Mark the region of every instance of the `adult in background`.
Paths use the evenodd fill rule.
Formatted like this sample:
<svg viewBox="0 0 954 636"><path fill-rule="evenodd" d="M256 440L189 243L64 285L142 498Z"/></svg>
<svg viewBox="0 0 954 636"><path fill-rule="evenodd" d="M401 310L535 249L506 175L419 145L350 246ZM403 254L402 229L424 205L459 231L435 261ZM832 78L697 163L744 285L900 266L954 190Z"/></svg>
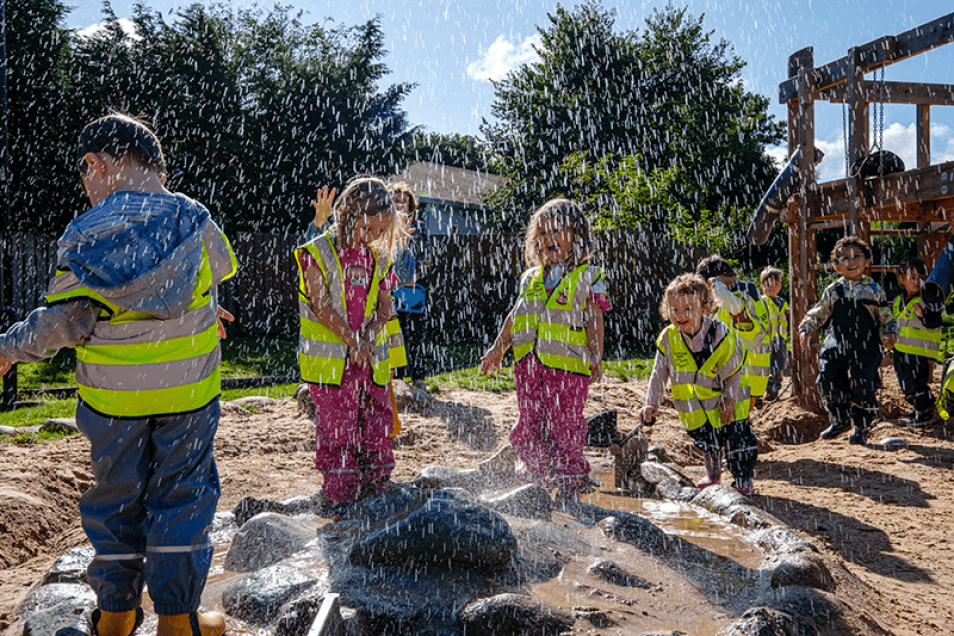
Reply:
<svg viewBox="0 0 954 636"><path fill-rule="evenodd" d="M428 248L429 235L424 221L420 218L417 197L406 182L398 182L388 187L396 209L406 215L409 235L407 247L396 255L394 266L400 284L394 291L395 308L398 312L404 339L408 363L404 372L415 388L426 390L425 379L427 372L427 350L429 346L428 317L427 307L428 299L428 288L427 269L429 257Z"/></svg>

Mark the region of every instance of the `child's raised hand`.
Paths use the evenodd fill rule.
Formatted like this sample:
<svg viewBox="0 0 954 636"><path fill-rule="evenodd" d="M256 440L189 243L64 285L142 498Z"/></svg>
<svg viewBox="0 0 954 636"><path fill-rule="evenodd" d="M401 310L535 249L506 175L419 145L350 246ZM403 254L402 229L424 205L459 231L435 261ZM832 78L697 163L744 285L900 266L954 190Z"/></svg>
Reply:
<svg viewBox="0 0 954 636"><path fill-rule="evenodd" d="M226 320L233 323L235 319L232 314L220 306L216 310L217 334L220 339L225 339L227 336L227 332L223 323L222 320Z"/></svg>
<svg viewBox="0 0 954 636"><path fill-rule="evenodd" d="M641 409L639 414L640 420L644 423L648 424L656 417L657 407L655 406L646 405Z"/></svg>
<svg viewBox="0 0 954 636"><path fill-rule="evenodd" d="M370 341L364 338L359 337L356 344L349 348L349 359L352 364L359 367L363 367L372 364L374 352L374 344Z"/></svg>
<svg viewBox="0 0 954 636"><path fill-rule="evenodd" d="M331 217L333 204L337 192L336 188L331 188L330 193L327 185L317 190L316 199L311 202L316 212L314 222L315 227L320 227Z"/></svg>
<svg viewBox="0 0 954 636"><path fill-rule="evenodd" d="M504 353L502 349L495 345L485 353L485 354L481 359L481 372L483 376L493 375L501 369L502 361Z"/></svg>
<svg viewBox="0 0 954 636"><path fill-rule="evenodd" d="M915 305L914 310L918 318L923 318L924 311L921 302L920 302Z"/></svg>

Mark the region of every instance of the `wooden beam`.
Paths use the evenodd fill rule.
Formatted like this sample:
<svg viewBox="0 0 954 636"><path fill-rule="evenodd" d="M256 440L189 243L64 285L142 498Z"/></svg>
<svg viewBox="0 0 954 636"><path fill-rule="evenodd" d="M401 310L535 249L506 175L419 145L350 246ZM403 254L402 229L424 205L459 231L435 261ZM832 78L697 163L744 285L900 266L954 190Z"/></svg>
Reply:
<svg viewBox="0 0 954 636"><path fill-rule="evenodd" d="M941 17L895 36L884 36L855 48L859 56L863 72L868 72L891 64L954 41L954 12ZM820 91L847 81L853 70L852 60L847 56L813 69L809 83L814 91ZM780 103L785 103L798 98L797 80L791 76L779 85L779 95Z"/></svg>
<svg viewBox="0 0 954 636"><path fill-rule="evenodd" d="M880 82L872 82L867 84L862 88L861 95L863 99L869 102L877 102L891 104L938 105L947 106L954 105L954 84L920 83L885 81L883 94L880 88ZM826 100L833 103L840 103L848 101L848 90L846 84L840 84L818 92L815 96L815 100Z"/></svg>

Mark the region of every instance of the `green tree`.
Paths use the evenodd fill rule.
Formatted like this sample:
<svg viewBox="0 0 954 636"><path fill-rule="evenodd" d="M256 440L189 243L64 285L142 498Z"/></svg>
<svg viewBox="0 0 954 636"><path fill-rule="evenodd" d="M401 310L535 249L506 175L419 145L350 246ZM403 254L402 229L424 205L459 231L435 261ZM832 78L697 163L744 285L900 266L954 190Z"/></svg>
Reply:
<svg viewBox="0 0 954 636"><path fill-rule="evenodd" d="M431 162L464 169L486 171L488 162L486 145L476 137L462 134L446 134L418 131L414 136L407 150L408 155L412 160Z"/></svg>
<svg viewBox="0 0 954 636"><path fill-rule="evenodd" d="M739 223L741 207L754 205L775 173L763 145L781 140L782 129L767 113L767 99L745 92L738 75L744 66L725 41L712 42L712 33L703 30L701 20L671 6L653 12L643 32L616 32L614 13L603 10L599 3L591 0L570 11L559 5L540 32L539 60L520 67L495 85L494 122L482 126L495 158L497 172L509 178L508 186L498 190L492 202L503 225L517 228L526 222L528 212L553 196L572 196L605 207L600 216L603 226L624 225L651 212L673 226L674 235L689 229L680 219L709 219L713 226L726 227ZM665 200L638 194L664 185ZM627 168L621 182L612 183L611 173L618 165ZM593 163L581 171L581 161Z"/></svg>

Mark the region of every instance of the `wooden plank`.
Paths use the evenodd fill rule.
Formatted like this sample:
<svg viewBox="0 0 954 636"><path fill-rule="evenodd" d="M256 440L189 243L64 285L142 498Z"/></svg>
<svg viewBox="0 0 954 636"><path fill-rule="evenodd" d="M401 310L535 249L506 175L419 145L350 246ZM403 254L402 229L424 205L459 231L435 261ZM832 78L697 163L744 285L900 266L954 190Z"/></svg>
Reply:
<svg viewBox="0 0 954 636"><path fill-rule="evenodd" d="M863 72L869 72L954 41L954 12L941 17L895 36L884 36L855 48L859 55ZM846 56L820 67L814 68L809 83L812 90L816 92L847 81L853 69L850 57ZM797 79L791 76L779 84L779 95L780 103L785 103L798 98Z"/></svg>
<svg viewBox="0 0 954 636"><path fill-rule="evenodd" d="M946 84L885 81L883 92L880 87L880 82L869 82L862 88L861 95L863 99L869 102L876 102L892 104L927 105L954 105L954 85ZM815 96L815 100L823 100L835 103L840 103L848 101L848 89L847 82L818 92Z"/></svg>

